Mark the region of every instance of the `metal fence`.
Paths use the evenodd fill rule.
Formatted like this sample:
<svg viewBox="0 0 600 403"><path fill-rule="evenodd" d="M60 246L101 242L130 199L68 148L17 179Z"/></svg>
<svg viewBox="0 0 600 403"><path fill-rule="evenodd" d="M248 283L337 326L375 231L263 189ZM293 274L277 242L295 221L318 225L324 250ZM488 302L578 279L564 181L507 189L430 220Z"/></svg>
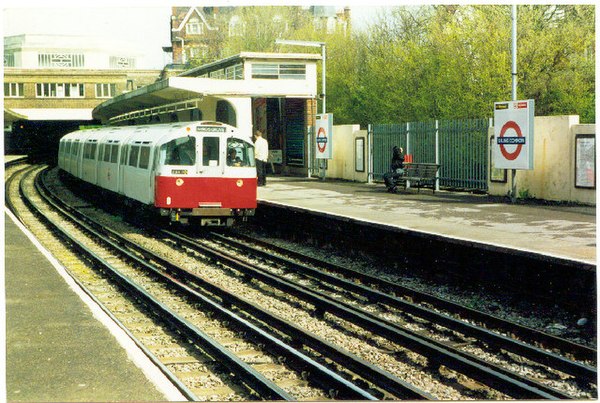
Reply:
<svg viewBox="0 0 600 403"><path fill-rule="evenodd" d="M488 160L488 130L490 124L488 119L466 119L464 120L445 120L426 122L416 122L396 124L376 124L370 126L372 137L372 174L374 180L382 180L383 174L389 170L393 146L397 145L404 148L405 153L413 155L413 162L432 163L440 163L439 178L440 187L452 189L487 190Z"/></svg>

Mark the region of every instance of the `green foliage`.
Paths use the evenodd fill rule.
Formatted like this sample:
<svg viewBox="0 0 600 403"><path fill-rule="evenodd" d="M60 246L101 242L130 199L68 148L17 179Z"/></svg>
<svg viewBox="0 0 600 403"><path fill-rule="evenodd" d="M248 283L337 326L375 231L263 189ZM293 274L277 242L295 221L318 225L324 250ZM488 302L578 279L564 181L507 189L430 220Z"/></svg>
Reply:
<svg viewBox="0 0 600 403"><path fill-rule="evenodd" d="M430 6L397 8L370 27L366 36L359 36L354 46L361 47L366 51L355 50L363 57L361 62L364 66L355 85L362 90L361 99L369 101L363 107L371 110L361 117L360 123L386 123L402 121L425 121L431 119L483 118L492 116L492 102L511 98L511 6L477 5L459 6ZM557 6L518 6L518 99L536 99L536 115L579 114L582 122L595 122L594 6ZM333 109L337 100L330 100ZM331 75L338 74L332 68Z"/></svg>
<svg viewBox="0 0 600 403"><path fill-rule="evenodd" d="M277 38L327 42L327 111L334 113L336 124L360 123L363 127L370 123L492 117L492 102L511 99L511 6L503 5L428 5L391 8L363 32L351 32L338 28L333 34L317 28L308 9L295 6L232 7L231 12L236 19L234 34L230 36L231 25L220 26L214 40L222 42L221 55L208 55L216 59L247 51L267 52L282 51L319 53L319 48L278 47L274 42ZM518 7L518 99L535 99L537 115L578 114L582 123L595 123L595 10L593 5L523 5Z"/></svg>

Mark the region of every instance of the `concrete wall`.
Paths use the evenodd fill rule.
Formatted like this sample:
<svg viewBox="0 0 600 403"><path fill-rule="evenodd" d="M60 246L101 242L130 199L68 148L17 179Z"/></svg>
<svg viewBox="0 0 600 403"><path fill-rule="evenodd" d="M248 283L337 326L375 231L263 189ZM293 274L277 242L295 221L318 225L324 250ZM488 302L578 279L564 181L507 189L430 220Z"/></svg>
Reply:
<svg viewBox="0 0 600 403"><path fill-rule="evenodd" d="M576 145L576 134L595 134L595 124L580 125L578 116L563 116L535 117L534 124L534 170L517 170L516 179L516 195L520 198L533 198L543 200L573 202L595 205L596 201L596 189L575 187ZM507 183L489 182L489 195L508 195L511 189L511 172L507 171ZM493 127L490 133L493 137Z"/></svg>
<svg viewBox="0 0 600 403"><path fill-rule="evenodd" d="M592 205L596 205L596 188L575 187L576 147L576 136L580 134L595 135L596 129L595 124L579 124L579 116L553 116L549 117L534 117L534 170L518 170L516 176L517 198L532 198L553 201L574 202ZM367 182L369 167L368 138L366 130L360 130L359 125L342 125L334 127L332 141L333 151L332 159L328 161L327 178ZM509 196L511 189L511 172L507 170L507 179L505 183L488 181L489 195ZM364 138L364 172L357 172L355 168L356 155L355 151L357 138ZM495 131L490 127L490 140Z"/></svg>
<svg viewBox="0 0 600 403"><path fill-rule="evenodd" d="M368 170L368 143L367 130L360 130L360 125L340 125L333 128L332 143L332 159L328 161L328 168L325 177L363 182L367 182ZM363 139L364 146L363 151L364 156L363 161L364 171L361 172L356 170L356 138Z"/></svg>

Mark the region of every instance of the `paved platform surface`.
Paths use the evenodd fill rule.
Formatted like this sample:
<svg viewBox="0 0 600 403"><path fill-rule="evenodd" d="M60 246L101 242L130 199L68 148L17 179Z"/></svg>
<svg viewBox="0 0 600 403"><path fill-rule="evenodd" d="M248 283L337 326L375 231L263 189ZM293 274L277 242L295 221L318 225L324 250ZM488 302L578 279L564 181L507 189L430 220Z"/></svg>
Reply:
<svg viewBox="0 0 600 403"><path fill-rule="evenodd" d="M5 213L5 297L6 319L6 400L34 402L43 401L61 402L72 401L163 401L169 398L179 400L178 394L167 385L160 383L165 381L150 368L143 371L144 365L150 367L131 346L117 340L118 335L108 330L99 313L93 311L59 273L57 269L14 222Z"/></svg>
<svg viewBox="0 0 600 403"><path fill-rule="evenodd" d="M523 204L513 204L495 201L484 195L474 195L466 193L441 191L433 193L430 189L423 189L419 192L415 189L401 190L396 194L388 193L383 184L366 184L328 180L284 177L268 177L266 187L259 187L258 196L261 200L373 222L391 225L407 229L481 243L490 244L588 263L596 264L596 207Z"/></svg>

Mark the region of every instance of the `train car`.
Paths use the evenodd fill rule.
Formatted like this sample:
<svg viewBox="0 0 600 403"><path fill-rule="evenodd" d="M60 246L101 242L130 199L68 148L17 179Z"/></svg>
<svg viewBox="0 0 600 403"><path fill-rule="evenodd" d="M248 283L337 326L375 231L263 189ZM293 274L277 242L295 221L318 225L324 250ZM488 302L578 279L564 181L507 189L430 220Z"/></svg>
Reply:
<svg viewBox="0 0 600 403"><path fill-rule="evenodd" d="M63 136L59 142L58 165L60 169L77 178L123 197L125 202L135 202L156 211L162 216L168 217L171 222L196 223L202 226L231 226L237 218L245 220L254 214L256 206L257 182L253 145L250 133L219 122L199 121L138 126L124 126L97 128L77 131Z"/></svg>

